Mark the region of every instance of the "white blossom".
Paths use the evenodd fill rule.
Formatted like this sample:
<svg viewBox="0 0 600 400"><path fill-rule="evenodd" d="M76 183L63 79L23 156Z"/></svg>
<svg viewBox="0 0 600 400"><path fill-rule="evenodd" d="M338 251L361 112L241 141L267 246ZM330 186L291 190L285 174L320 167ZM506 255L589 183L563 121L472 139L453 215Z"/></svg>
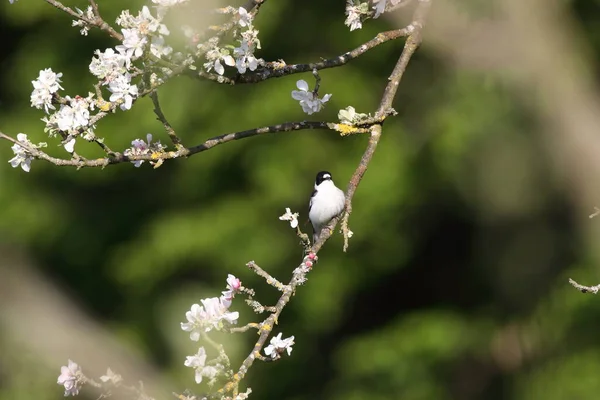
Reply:
<svg viewBox="0 0 600 400"><path fill-rule="evenodd" d="M381 14L385 12L385 11L387 0L373 0L374 4L373 7L375 11L375 14L373 18L378 18Z"/></svg>
<svg viewBox="0 0 600 400"><path fill-rule="evenodd" d="M273 359L280 357L280 354L287 350L288 355L291 355L292 349L293 344L294 346L294 336L289 337L285 339L281 339L282 334L281 331L278 335L271 338L270 343L264 350L265 354Z"/></svg>
<svg viewBox="0 0 600 400"><path fill-rule="evenodd" d="M105 83L113 80L118 76L125 74L127 70L125 66L127 62L127 58L124 54L117 52L112 48L108 48L103 52L96 50L96 57L93 58L89 66L89 69L92 74L101 79L105 79Z"/></svg>
<svg viewBox="0 0 600 400"><path fill-rule="evenodd" d="M112 93L110 97L110 101L119 104L122 110L128 110L131 108L133 100L138 94L138 89L136 85L130 84L131 79L131 75L128 73L116 76L113 80L109 82L109 89Z"/></svg>
<svg viewBox="0 0 600 400"><path fill-rule="evenodd" d="M163 152L166 147L159 142L161 141L152 142L152 134L148 133L146 137L147 141L140 139L136 139L131 142L132 147L124 151L124 155L128 157L147 155L151 154L155 152ZM135 167L139 167L143 164L144 160L135 160L131 161Z"/></svg>
<svg viewBox="0 0 600 400"><path fill-rule="evenodd" d="M221 63L222 60L227 66L235 66L236 62L234 58L230 55L228 51L223 50L216 46L207 52L205 56L208 62L204 63L204 67L209 73L212 68L220 75L223 75L224 71L224 67Z"/></svg>
<svg viewBox="0 0 600 400"><path fill-rule="evenodd" d="M295 229L298 225L298 219L299 213L292 213L290 208L285 208L286 212L278 218L281 220L290 221L290 224L291 228Z"/></svg>
<svg viewBox="0 0 600 400"><path fill-rule="evenodd" d="M152 2L159 5L159 6L168 7L187 2L189 0L152 0Z"/></svg>
<svg viewBox="0 0 600 400"><path fill-rule="evenodd" d="M120 374L116 374L109 368L108 367L106 375L101 376L100 379L102 382L107 383L105 382L110 382L114 385L116 385L122 382L122 378Z"/></svg>
<svg viewBox="0 0 600 400"><path fill-rule="evenodd" d="M321 99L319 99L317 93L316 95L313 91L309 91L309 87L307 82L303 80L299 80L297 83L297 88L300 90L293 90L291 96L296 100L298 100L304 112L310 115L317 112L321 111L325 103L331 98L331 94L327 94Z"/></svg>
<svg viewBox="0 0 600 400"><path fill-rule="evenodd" d="M31 106L40 109L43 107L48 114L48 109L54 109L54 107L51 103L52 99L52 94L63 88L60 84L60 78L62 77L62 73L55 73L49 68L41 70L37 79L32 82L34 89L31 95Z"/></svg>
<svg viewBox="0 0 600 400"><path fill-rule="evenodd" d="M238 10L239 18L238 22L241 27L247 27L251 25L252 21L252 15L248 13L246 9L240 6Z"/></svg>
<svg viewBox="0 0 600 400"><path fill-rule="evenodd" d="M341 123L345 124L352 125L356 114L355 108L351 106L349 106L345 109L343 109L338 112L338 119L339 119Z"/></svg>
<svg viewBox="0 0 600 400"><path fill-rule="evenodd" d="M232 299L234 298L236 294L240 292L242 287L241 282L238 278L231 274L228 274L227 283L227 290L222 292L225 304L231 304Z"/></svg>
<svg viewBox="0 0 600 400"><path fill-rule="evenodd" d="M236 323L239 316L239 312L228 312L229 301L222 296L219 298L215 297L201 300L202 306L198 304L193 304L190 311L186 312L186 318L188 322L180 324L183 331L190 332L190 339L194 341L198 341L200 337L200 332L208 332L214 329L219 330L224 326L223 321L232 324Z"/></svg>
<svg viewBox="0 0 600 400"><path fill-rule="evenodd" d="M34 89L31 94L30 100L31 102L31 106L40 109L43 107L46 113L49 113L49 109L56 109L52 104L52 95L49 91L45 90Z"/></svg>
<svg viewBox="0 0 600 400"><path fill-rule="evenodd" d="M54 73L50 68L46 68L48 69L41 70L38 78L34 81L32 81L34 88L39 89L43 89L48 90L51 94L59 90L59 89L63 89L60 83L60 78L62 77L62 73Z"/></svg>
<svg viewBox="0 0 600 400"><path fill-rule="evenodd" d="M65 390L65 396L71 395L74 396L78 394L82 383L80 379L81 375L81 368L74 362L68 359L68 366L61 366L61 373L58 378L57 383L64 386Z"/></svg>
<svg viewBox="0 0 600 400"><path fill-rule="evenodd" d="M170 33L166 25L162 24L160 17L158 18L154 17L147 6L143 6L137 17L134 19L135 27L142 35L169 35Z"/></svg>
<svg viewBox="0 0 600 400"><path fill-rule="evenodd" d="M90 25L86 21L86 19L91 21L95 21L95 15L92 7L88 6L85 11L85 12L78 8L75 8L79 15L85 19L78 19L72 21L72 27L78 26L76 27L81 27L80 34L86 37L89 31Z"/></svg>
<svg viewBox="0 0 600 400"><path fill-rule="evenodd" d="M348 5L345 12L347 16L345 21L345 25L349 27L351 31L362 28L362 24L361 17L362 14L359 6L352 5Z"/></svg>
<svg viewBox="0 0 600 400"><path fill-rule="evenodd" d="M254 71L258 66L258 59L254 56L253 52L254 50L253 46L249 45L247 41L243 39L239 47L234 48L234 56L236 60L235 64L238 71L241 74L245 73L247 69Z"/></svg>
<svg viewBox="0 0 600 400"><path fill-rule="evenodd" d="M173 51L172 47L166 44L166 42L163 36L153 36L151 41L150 48L151 53L155 56L159 58L170 55Z"/></svg>
<svg viewBox="0 0 600 400"><path fill-rule="evenodd" d="M260 40L258 39L258 35L259 31L250 26L249 26L247 30L244 31L240 33L241 38L240 42L246 42L248 46L252 51L253 52L255 48L256 49L260 49L261 47Z"/></svg>
<svg viewBox="0 0 600 400"><path fill-rule="evenodd" d="M150 49L151 53L158 57L166 56L172 53L173 47L166 45L163 35L169 35L170 33L166 25L161 23L161 16L159 12L158 17L153 16L149 8L145 5L135 18L128 10L123 10L117 19L117 23L123 27L123 43L115 48L126 57L126 67L129 68L130 61L141 57L148 44Z"/></svg>
<svg viewBox="0 0 600 400"><path fill-rule="evenodd" d="M94 126L90 126L90 111L95 109L94 94L89 92L86 98L79 96L72 98L66 95L65 99L68 103L62 104L58 111L42 119L47 126L43 130L51 136L56 136L59 131L69 134L67 138L62 142L68 152L73 152L74 138L81 135L85 140L90 140L95 137L93 132Z"/></svg>
<svg viewBox="0 0 600 400"><path fill-rule="evenodd" d="M62 105L56 115L55 121L59 130L66 132L77 130L79 128L88 126L89 120L89 102L84 98L77 96L73 99L67 96L66 100L70 101L70 105Z"/></svg>
<svg viewBox="0 0 600 400"><path fill-rule="evenodd" d="M68 152L71 153L75 152L74 151L74 147L76 140L74 137L69 137L63 144L64 149Z"/></svg>
<svg viewBox="0 0 600 400"><path fill-rule="evenodd" d="M210 379L214 379L218 372L217 368L213 366L209 366L205 365L207 356L204 347L200 347L196 355L190 356L186 356L186 360L184 363L185 366L190 367L195 369L195 380L197 384L201 383L204 377Z"/></svg>
<svg viewBox="0 0 600 400"><path fill-rule="evenodd" d="M123 37L123 45L117 45L116 48L119 52L123 53L128 58L133 60L138 58L142 56L144 48L148 42L148 38L141 35L137 29L122 29Z"/></svg>
<svg viewBox="0 0 600 400"><path fill-rule="evenodd" d="M227 289L235 293L239 292L240 291L242 286L241 283L240 279L231 274L228 274L228 277L226 281L227 283Z"/></svg>
<svg viewBox="0 0 600 400"><path fill-rule="evenodd" d="M143 6L141 11L139 11L137 17L130 14L129 10L122 11L116 21L118 25L124 28L137 31L142 36L146 36L154 34L169 35L169 30L165 25L161 23L162 16L154 17L147 6Z"/></svg>
<svg viewBox="0 0 600 400"><path fill-rule="evenodd" d="M369 117L369 115L364 113L357 113L354 107L349 106L343 109L338 112L338 118L342 124L353 125L360 122L365 119Z"/></svg>
<svg viewBox="0 0 600 400"><path fill-rule="evenodd" d="M14 144L11 148L15 155L12 159L8 161L14 169L20 165L24 172L29 172L31 167L31 161L33 160L33 156L26 149L22 147L18 144ZM35 147L24 133L18 133L17 136L17 140L22 143Z"/></svg>

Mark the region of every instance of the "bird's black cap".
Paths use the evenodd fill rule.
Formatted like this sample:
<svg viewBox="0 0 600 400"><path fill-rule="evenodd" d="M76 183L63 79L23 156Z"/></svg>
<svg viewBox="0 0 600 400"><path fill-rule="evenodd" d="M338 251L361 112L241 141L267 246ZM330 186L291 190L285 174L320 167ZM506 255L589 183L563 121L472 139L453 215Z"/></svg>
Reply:
<svg viewBox="0 0 600 400"><path fill-rule="evenodd" d="M322 183L323 181L328 180L332 180L332 174L327 171L321 171L316 175L315 184L318 185Z"/></svg>

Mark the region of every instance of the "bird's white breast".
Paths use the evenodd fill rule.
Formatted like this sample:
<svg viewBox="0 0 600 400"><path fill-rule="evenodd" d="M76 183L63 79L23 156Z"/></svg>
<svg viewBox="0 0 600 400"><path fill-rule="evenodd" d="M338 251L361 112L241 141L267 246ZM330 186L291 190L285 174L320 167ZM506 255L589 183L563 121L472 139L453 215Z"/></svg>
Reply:
<svg viewBox="0 0 600 400"><path fill-rule="evenodd" d="M319 229L342 211L344 207L345 199L344 192L338 188L330 181L324 181L318 186L316 195L312 198L309 216L311 222L315 228Z"/></svg>

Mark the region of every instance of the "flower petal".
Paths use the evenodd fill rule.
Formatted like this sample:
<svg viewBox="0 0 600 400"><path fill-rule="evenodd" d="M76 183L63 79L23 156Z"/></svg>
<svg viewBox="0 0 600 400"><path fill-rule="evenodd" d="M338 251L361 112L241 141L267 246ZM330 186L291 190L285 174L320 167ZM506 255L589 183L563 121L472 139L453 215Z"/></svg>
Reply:
<svg viewBox="0 0 600 400"><path fill-rule="evenodd" d="M297 83L297 87L302 91L307 92L309 88L308 83L304 80L298 80Z"/></svg>

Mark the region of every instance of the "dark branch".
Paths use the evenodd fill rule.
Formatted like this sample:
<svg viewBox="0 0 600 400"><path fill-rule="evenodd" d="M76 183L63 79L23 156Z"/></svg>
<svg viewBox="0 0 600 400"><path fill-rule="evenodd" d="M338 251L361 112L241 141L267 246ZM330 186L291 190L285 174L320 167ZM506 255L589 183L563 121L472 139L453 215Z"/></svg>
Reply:
<svg viewBox="0 0 600 400"><path fill-rule="evenodd" d="M252 72L248 72L237 77L234 81L236 83L255 83L272 78L281 77L298 73L308 72L341 66L355 59L370 50L388 41L407 36L416 28L411 24L403 28L379 33L376 37L358 47L339 56L330 59L326 59L316 63L286 65L280 62L271 62L267 63L265 68Z"/></svg>
<svg viewBox="0 0 600 400"><path fill-rule="evenodd" d="M150 94L150 96L154 105L154 112L157 116L157 119L162 123L164 128L172 142L179 151L181 144L181 139L177 136L175 131L167 120L164 114L161 109L158 97L158 93L155 91Z"/></svg>
<svg viewBox="0 0 600 400"><path fill-rule="evenodd" d="M64 159L53 157L38 149L32 147L0 132L0 139L4 139L21 146L38 159L42 159L58 166L68 166L80 168L89 167L106 167L107 165L140 160L149 161L168 160L183 157L187 157L210 149L214 147L225 143L250 137L272 133L288 132L312 129L316 129L337 130L338 124L316 121L303 121L299 122L290 122L282 124L258 128L221 135L207 140L202 144L189 148L181 147L176 151L167 151L163 153L150 155L128 156L118 152L110 154L107 157L94 159Z"/></svg>

